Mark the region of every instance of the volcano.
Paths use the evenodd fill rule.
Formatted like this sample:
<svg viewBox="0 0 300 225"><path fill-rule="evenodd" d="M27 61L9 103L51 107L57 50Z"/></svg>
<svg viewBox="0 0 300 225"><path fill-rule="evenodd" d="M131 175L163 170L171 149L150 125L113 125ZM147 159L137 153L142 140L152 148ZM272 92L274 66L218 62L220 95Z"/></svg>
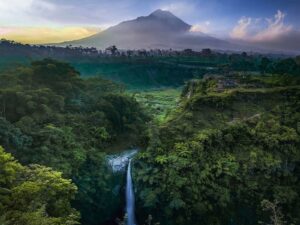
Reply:
<svg viewBox="0 0 300 225"><path fill-rule="evenodd" d="M59 44L62 46L70 45L74 46L93 47L104 49L109 46L115 45L120 49L154 49L158 48L163 49L173 49L180 50L188 48L199 50L203 48L222 49L237 49L231 43L215 38L200 32L191 32L191 26L170 12L159 9L147 16L142 16L132 20L122 22L92 36L82 39L74 41L66 42Z"/></svg>

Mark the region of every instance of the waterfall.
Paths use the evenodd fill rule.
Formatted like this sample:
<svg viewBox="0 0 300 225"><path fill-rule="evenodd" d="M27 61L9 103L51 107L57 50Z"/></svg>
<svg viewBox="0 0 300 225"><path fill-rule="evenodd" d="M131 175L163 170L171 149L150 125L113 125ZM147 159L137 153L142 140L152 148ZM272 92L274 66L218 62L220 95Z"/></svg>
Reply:
<svg viewBox="0 0 300 225"><path fill-rule="evenodd" d="M107 160L108 164L111 168L114 173L121 173L125 172L125 171L130 159L136 154L138 150L136 149L132 149L134 150L130 150L122 151L121 153L109 155L107 156Z"/></svg>
<svg viewBox="0 0 300 225"><path fill-rule="evenodd" d="M126 207L127 221L127 225L136 225L135 218L135 201L133 187L132 179L131 174L131 160L130 158L127 170L126 190Z"/></svg>
<svg viewBox="0 0 300 225"><path fill-rule="evenodd" d="M123 172L125 176L126 168L127 165L126 185L126 194L125 192L126 205L125 212L127 216L127 224L125 225L136 225L135 212L135 201L133 188L133 184L131 174L131 160L138 151L137 149L131 149L133 150L122 151L121 153L109 155L107 157L107 162L113 173L118 174L123 174ZM117 185L114 189L115 189L114 193L118 193L120 189L121 185Z"/></svg>

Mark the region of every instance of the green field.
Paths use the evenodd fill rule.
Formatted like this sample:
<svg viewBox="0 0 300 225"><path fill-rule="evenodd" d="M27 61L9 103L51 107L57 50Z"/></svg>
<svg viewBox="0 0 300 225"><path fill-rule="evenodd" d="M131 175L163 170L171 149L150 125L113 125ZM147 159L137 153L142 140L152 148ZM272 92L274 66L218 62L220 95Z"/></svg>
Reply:
<svg viewBox="0 0 300 225"><path fill-rule="evenodd" d="M142 91L134 92L134 95L137 101L143 104L146 108L149 113L154 116L155 119L159 122L161 122L165 120L171 112L175 109L179 102L181 92L181 88L169 88L167 89L159 89Z"/></svg>

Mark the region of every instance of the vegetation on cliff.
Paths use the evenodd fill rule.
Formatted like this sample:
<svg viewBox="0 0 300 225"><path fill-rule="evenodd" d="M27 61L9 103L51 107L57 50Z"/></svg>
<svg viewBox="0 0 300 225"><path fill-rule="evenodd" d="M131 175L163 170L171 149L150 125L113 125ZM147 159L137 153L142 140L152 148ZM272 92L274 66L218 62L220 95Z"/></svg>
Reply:
<svg viewBox="0 0 300 225"><path fill-rule="evenodd" d="M218 81L212 79L190 82L183 92L180 109L169 119L158 128L153 128L150 134L149 146L147 150L140 153L136 162L134 172L138 193L138 216L145 219L147 214L152 214L154 218L164 224L241 224L245 225L256 224L260 221L269 223L269 214L261 207L261 202L266 201L278 203L282 209L285 221L289 224L298 224L300 220L299 215L299 194L300 132L299 127L300 113L300 88L297 84L297 78L293 78L292 87L286 84L276 85L272 87L250 88L236 88L219 91L216 85Z"/></svg>

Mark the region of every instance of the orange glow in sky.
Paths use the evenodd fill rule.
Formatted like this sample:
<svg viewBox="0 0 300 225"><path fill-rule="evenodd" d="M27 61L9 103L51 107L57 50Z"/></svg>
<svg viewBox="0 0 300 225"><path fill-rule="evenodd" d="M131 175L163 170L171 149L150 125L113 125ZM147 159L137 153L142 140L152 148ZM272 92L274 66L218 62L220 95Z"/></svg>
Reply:
<svg viewBox="0 0 300 225"><path fill-rule="evenodd" d="M52 28L46 27L48 28L42 27L0 27L0 38L8 39L9 40L13 40L17 42L35 44L58 43L71 40L75 40L90 36L100 31L100 28L90 27L66 27Z"/></svg>

